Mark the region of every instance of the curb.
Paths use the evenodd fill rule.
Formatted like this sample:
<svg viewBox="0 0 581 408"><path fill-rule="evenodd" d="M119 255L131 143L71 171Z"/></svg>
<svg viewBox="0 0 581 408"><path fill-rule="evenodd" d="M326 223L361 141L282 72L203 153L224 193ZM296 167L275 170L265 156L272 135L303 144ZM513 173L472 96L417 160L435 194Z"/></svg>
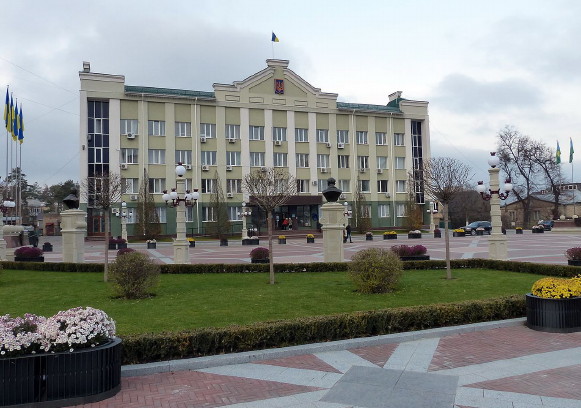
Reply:
<svg viewBox="0 0 581 408"><path fill-rule="evenodd" d="M122 366L122 377L142 376L159 373L193 370L236 364L241 364L306 354L310 354L329 351L335 351L386 344L441 337L457 334L523 325L526 318L512 319L430 329L413 332L407 332L363 338L351 339L287 347L274 349L260 350L238 353L159 362Z"/></svg>

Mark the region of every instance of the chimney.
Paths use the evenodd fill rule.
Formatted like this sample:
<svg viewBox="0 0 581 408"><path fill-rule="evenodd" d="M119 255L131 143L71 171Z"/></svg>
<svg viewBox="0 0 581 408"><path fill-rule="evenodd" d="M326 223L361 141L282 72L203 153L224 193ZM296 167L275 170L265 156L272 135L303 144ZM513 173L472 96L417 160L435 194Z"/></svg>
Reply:
<svg viewBox="0 0 581 408"><path fill-rule="evenodd" d="M401 98L402 91L397 91L389 95L389 102L393 101L393 100Z"/></svg>
<svg viewBox="0 0 581 408"><path fill-rule="evenodd" d="M83 72L88 73L90 72L90 62L84 61L83 64Z"/></svg>

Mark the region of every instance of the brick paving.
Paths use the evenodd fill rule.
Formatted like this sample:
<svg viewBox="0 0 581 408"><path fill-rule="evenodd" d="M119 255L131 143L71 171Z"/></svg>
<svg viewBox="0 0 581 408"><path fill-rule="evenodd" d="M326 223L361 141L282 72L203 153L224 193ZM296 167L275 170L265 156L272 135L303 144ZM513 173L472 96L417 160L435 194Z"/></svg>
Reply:
<svg viewBox="0 0 581 408"><path fill-rule="evenodd" d="M349 351L363 358L380 367L384 366L393 352L396 348L398 344L384 344L386 345L381 345L358 348L354 349L350 349Z"/></svg>
<svg viewBox="0 0 581 408"><path fill-rule="evenodd" d="M256 364L262 364L301 369L322 371L340 373L337 369L326 363L317 357L313 355L308 354L306 355L296 356L284 358L261 361L262 362L256 362Z"/></svg>

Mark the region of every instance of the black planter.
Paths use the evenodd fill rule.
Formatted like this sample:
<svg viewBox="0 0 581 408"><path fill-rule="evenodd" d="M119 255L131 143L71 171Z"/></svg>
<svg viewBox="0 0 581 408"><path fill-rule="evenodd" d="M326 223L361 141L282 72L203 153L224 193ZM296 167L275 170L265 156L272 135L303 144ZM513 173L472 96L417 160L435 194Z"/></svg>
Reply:
<svg viewBox="0 0 581 408"><path fill-rule="evenodd" d="M422 235L421 233L408 233L408 239L421 239Z"/></svg>
<svg viewBox="0 0 581 408"><path fill-rule="evenodd" d="M188 241L189 243L189 247L195 247L195 241Z"/></svg>
<svg viewBox="0 0 581 408"><path fill-rule="evenodd" d="M248 238L242 240L242 245L259 245L259 239L257 238Z"/></svg>
<svg viewBox="0 0 581 408"><path fill-rule="evenodd" d="M37 257L27 258L23 258L16 256L15 257L15 261L18 262L44 262L44 258L43 256Z"/></svg>
<svg viewBox="0 0 581 408"><path fill-rule="evenodd" d="M441 238L441 232L434 232L434 238Z"/></svg>
<svg viewBox="0 0 581 408"><path fill-rule="evenodd" d="M117 244L115 243L109 243L108 245L108 249L111 250L116 250L117 248Z"/></svg>
<svg viewBox="0 0 581 408"><path fill-rule="evenodd" d="M278 244L286 244L287 242L286 243L286 238L284 239L278 239Z"/></svg>
<svg viewBox="0 0 581 408"><path fill-rule="evenodd" d="M12 358L0 359L0 406L6 406L22 404L32 404L24 406L44 407L61 407L89 403L103 400L112 397L120 390L121 374L121 339L115 339L109 343L93 348L82 349L74 352L64 352L52 354L42 354L30 355Z"/></svg>
<svg viewBox="0 0 581 408"><path fill-rule="evenodd" d="M315 239L313 238L307 238L307 243L315 243Z"/></svg>
<svg viewBox="0 0 581 408"><path fill-rule="evenodd" d="M465 232L453 232L453 237L465 237Z"/></svg>
<svg viewBox="0 0 581 408"><path fill-rule="evenodd" d="M568 261L568 265L573 266L581 266L581 260L577 260L569 259Z"/></svg>
<svg viewBox="0 0 581 408"><path fill-rule="evenodd" d="M51 252L53 251L53 247L52 244L48 243L44 243L42 247L43 252Z"/></svg>
<svg viewBox="0 0 581 408"><path fill-rule="evenodd" d="M228 240L226 239L221 239L220 242L220 246L228 246Z"/></svg>
<svg viewBox="0 0 581 408"><path fill-rule="evenodd" d="M373 236L371 235L366 235L366 239L367 241L371 241L373 240Z"/></svg>
<svg viewBox="0 0 581 408"><path fill-rule="evenodd" d="M251 263L265 263L263 264L269 263L269 259L251 259Z"/></svg>
<svg viewBox="0 0 581 408"><path fill-rule="evenodd" d="M124 243L118 243L117 245L117 249L125 249L127 248L127 244L126 242Z"/></svg>
<svg viewBox="0 0 581 408"><path fill-rule="evenodd" d="M484 231L481 231L477 230L475 231L477 236L482 236L484 235Z"/></svg>
<svg viewBox="0 0 581 408"><path fill-rule="evenodd" d="M565 299L550 299L537 297L529 293L526 296L527 320L526 324L529 328L540 331L559 333L567 333L581 331L581 297Z"/></svg>
<svg viewBox="0 0 581 408"><path fill-rule="evenodd" d="M403 261L421 261L430 260L430 256L428 255L419 255L415 256L402 256L399 258Z"/></svg>
<svg viewBox="0 0 581 408"><path fill-rule="evenodd" d="M147 249L156 249L156 243L147 243Z"/></svg>
<svg viewBox="0 0 581 408"><path fill-rule="evenodd" d="M390 240L397 239L397 234L387 234L389 235L384 235L384 241L385 239Z"/></svg>
<svg viewBox="0 0 581 408"><path fill-rule="evenodd" d="M544 229L542 228L538 228L536 229L532 229L532 233L544 233Z"/></svg>
<svg viewBox="0 0 581 408"><path fill-rule="evenodd" d="M523 234L523 230L521 229L517 229L516 232L516 234L521 234L522 235Z"/></svg>

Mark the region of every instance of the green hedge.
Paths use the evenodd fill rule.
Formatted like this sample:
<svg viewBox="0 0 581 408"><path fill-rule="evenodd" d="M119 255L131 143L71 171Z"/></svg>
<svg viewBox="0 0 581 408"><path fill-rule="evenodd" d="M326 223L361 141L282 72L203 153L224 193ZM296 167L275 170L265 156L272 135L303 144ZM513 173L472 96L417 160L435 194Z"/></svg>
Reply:
<svg viewBox="0 0 581 408"><path fill-rule="evenodd" d="M204 328L185 332L135 335L123 337L123 364L133 364L247 351L321 342L380 335L448 326L521 317L526 314L525 296L513 296L495 299L423 306L410 307L301 318L292 320L258 323L246 326L231 326L223 328Z"/></svg>
<svg viewBox="0 0 581 408"><path fill-rule="evenodd" d="M0 264L4 269L11 270L26 270L43 271L66 272L104 272L104 264L100 263L71 263L61 262L57 263L49 262L24 262L2 261Z"/></svg>

